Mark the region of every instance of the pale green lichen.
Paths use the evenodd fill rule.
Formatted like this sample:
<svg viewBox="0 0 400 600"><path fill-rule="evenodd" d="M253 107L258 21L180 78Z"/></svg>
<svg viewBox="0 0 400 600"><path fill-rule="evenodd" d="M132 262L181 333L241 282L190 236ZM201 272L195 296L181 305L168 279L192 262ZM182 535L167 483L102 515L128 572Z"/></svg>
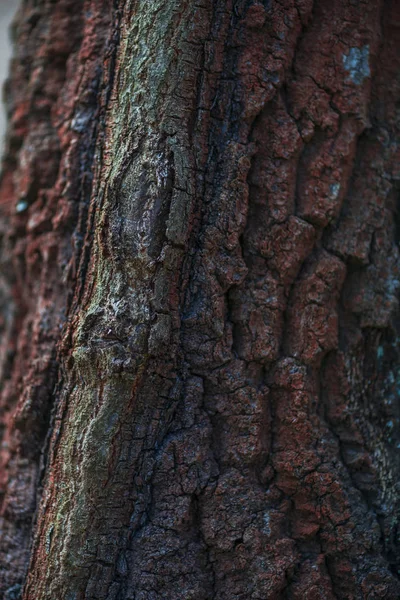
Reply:
<svg viewBox="0 0 400 600"><path fill-rule="evenodd" d="M38 598L57 597L78 597L82 592L80 577L63 581L63 573L79 573L82 566L85 580L87 566L94 562L102 542L98 529L91 525L97 514L96 505L103 506L106 497L112 513L113 502L119 502L114 484L124 478L123 445L137 427L134 449L129 452L138 452L144 442L141 422L132 423L132 402L149 358L169 345L173 334L171 316L164 311L155 313L154 307L163 303L171 275L176 259L176 249L165 250L154 258L151 244L157 235L165 246L170 240L183 248L191 207L192 185L186 150L189 146L187 131L183 120L172 116L178 107L184 114L187 100L173 96L181 75L179 64L186 54L179 52L182 34L187 30L193 8L182 3L146 2L142 0L135 7L135 20L123 24L117 60L118 72L108 112L102 174L97 191L96 236L93 243L91 277L81 309L74 326L72 360L68 369L70 381L64 425L58 442L56 461L61 466L57 481L49 486L53 503L53 518L45 526L44 544L50 562L55 561L59 575ZM159 211L170 201L170 214L159 218ZM176 189L171 190L172 168ZM61 490L64 481L70 486Z"/></svg>

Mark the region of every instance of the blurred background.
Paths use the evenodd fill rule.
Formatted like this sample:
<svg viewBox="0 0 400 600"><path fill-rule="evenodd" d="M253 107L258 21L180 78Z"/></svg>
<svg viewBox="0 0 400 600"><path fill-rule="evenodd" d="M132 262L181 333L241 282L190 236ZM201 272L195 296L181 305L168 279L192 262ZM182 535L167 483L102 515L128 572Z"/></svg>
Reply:
<svg viewBox="0 0 400 600"><path fill-rule="evenodd" d="M16 11L19 5L19 0L0 0L0 85L2 90L4 81L7 77L9 62L11 55L11 47L9 27ZM3 150L3 138L5 131L6 122L5 115L5 110L3 105L1 102L0 111L0 155Z"/></svg>

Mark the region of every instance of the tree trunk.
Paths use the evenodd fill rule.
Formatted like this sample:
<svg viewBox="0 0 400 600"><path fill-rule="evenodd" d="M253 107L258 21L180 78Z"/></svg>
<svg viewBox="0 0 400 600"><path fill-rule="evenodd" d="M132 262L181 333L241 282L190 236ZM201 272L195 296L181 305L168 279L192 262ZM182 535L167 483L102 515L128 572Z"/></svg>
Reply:
<svg viewBox="0 0 400 600"><path fill-rule="evenodd" d="M258 600L399 599L400 363L399 259L400 3L395 0L173 0L24 0L14 27L16 45L7 91L9 126L0 192L2 276L0 284L0 438L0 597L9 600Z"/></svg>

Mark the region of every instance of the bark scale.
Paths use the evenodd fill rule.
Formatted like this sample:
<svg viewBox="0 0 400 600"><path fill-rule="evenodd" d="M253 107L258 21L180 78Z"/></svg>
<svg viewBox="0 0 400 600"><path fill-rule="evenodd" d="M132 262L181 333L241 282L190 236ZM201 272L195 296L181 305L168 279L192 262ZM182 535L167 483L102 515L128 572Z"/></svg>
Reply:
<svg viewBox="0 0 400 600"><path fill-rule="evenodd" d="M395 599L399 597L398 483L399 479L399 258L398 197L399 193L400 5L394 0L199 1L24 0L15 28L17 42L8 90L10 125L0 193L2 211L1 350L1 483L0 592L5 598L83 600L230 599Z"/></svg>

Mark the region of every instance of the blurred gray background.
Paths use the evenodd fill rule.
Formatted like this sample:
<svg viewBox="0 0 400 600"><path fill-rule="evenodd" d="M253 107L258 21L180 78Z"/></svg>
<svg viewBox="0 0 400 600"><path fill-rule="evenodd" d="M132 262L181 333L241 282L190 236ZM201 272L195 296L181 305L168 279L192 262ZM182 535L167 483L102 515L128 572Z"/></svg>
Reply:
<svg viewBox="0 0 400 600"><path fill-rule="evenodd" d="M2 90L4 81L7 76L11 54L11 47L9 29L10 24L15 13L20 3L20 0L0 0L0 85ZM4 105L1 102L0 111L0 155L3 150L3 138L6 125Z"/></svg>

